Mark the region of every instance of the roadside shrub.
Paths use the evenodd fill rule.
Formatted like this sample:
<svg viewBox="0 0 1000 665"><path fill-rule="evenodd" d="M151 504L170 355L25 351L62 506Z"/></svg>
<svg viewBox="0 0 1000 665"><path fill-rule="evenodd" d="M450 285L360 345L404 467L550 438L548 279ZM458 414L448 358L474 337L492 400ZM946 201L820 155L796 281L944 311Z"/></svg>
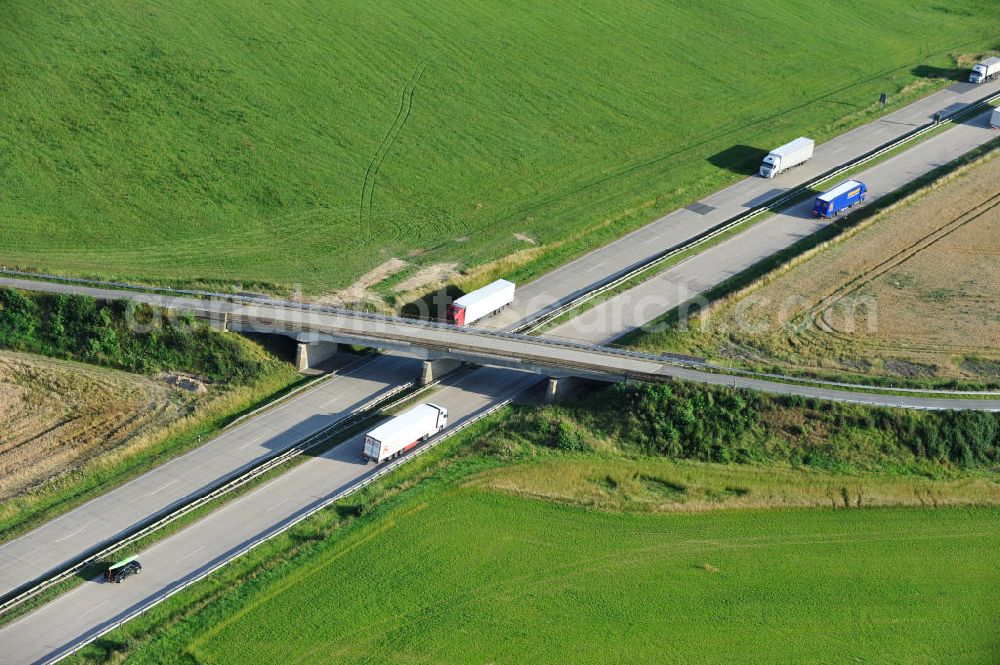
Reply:
<svg viewBox="0 0 1000 665"><path fill-rule="evenodd" d="M645 452L673 457L685 457L708 461L729 462L745 457L745 450L760 438L760 414L756 400L747 394L729 390L708 390L692 389L686 384L662 384L637 387L614 386L607 394L608 408L618 415L618 422L609 422L610 426L621 439L631 442Z"/></svg>
<svg viewBox="0 0 1000 665"><path fill-rule="evenodd" d="M141 304L128 312L129 305L122 301L106 302L79 295L27 294L18 290L0 289L0 347L66 359L78 360L139 373L170 371L189 373L225 384L247 384L265 372L268 358L253 353L250 346L236 336L223 334L198 324L188 317L174 320L165 311ZM142 325L139 332L130 329L127 322L130 318Z"/></svg>
<svg viewBox="0 0 1000 665"><path fill-rule="evenodd" d="M0 342L9 348L22 349L25 342L33 337L38 323L39 314L37 304L32 300L19 291L7 290L0 290Z"/></svg>
<svg viewBox="0 0 1000 665"><path fill-rule="evenodd" d="M812 400L796 400L735 389L678 382L670 384L629 386L621 385L600 389L580 401L539 410L521 411L509 424L511 432L520 432L535 444L561 450L574 451L590 449L595 439L604 439L624 449L635 449L645 454L719 462L764 462L778 460L829 470L878 469L938 474L950 468L992 467L1000 463L1000 415L983 412L923 412L869 407Z"/></svg>
<svg viewBox="0 0 1000 665"><path fill-rule="evenodd" d="M555 423L554 441L555 447L561 450L573 452L582 451L589 448L584 442L580 431L568 422L561 420Z"/></svg>

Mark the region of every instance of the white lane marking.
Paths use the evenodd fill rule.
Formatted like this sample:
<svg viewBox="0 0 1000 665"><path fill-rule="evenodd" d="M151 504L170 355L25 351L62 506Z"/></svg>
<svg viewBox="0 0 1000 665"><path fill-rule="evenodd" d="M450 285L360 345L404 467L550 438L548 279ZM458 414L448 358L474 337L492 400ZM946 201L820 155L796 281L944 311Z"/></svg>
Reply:
<svg viewBox="0 0 1000 665"><path fill-rule="evenodd" d="M150 492L150 495L154 495L173 485L179 481L179 479L174 479L154 491Z"/></svg>
<svg viewBox="0 0 1000 665"><path fill-rule="evenodd" d="M96 610L102 606L110 602L113 600L109 598L95 605L90 608L79 613L78 617L82 617Z"/></svg>
<svg viewBox="0 0 1000 665"><path fill-rule="evenodd" d="M174 560L176 561L180 561L185 559L195 554L201 550L205 549L206 545L202 545L192 550L186 554Z"/></svg>
<svg viewBox="0 0 1000 665"><path fill-rule="evenodd" d="M56 543L61 542L70 538L80 533L86 529L86 524L75 531L60 538L55 541Z"/></svg>
<svg viewBox="0 0 1000 665"><path fill-rule="evenodd" d="M242 450L254 444L264 438L267 435L260 435L252 439L243 445L239 447L239 450Z"/></svg>
<svg viewBox="0 0 1000 665"><path fill-rule="evenodd" d="M286 503L296 497L289 497L273 504L265 510L269 512L275 509L285 503Z"/></svg>

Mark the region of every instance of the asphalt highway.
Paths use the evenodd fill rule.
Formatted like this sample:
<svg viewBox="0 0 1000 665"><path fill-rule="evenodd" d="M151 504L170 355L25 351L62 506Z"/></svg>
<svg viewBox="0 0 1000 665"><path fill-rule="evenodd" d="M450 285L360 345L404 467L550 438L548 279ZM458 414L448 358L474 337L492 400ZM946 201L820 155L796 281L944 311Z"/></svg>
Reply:
<svg viewBox="0 0 1000 665"><path fill-rule="evenodd" d="M485 366L503 367L554 376L577 376L612 380L664 381L680 377L708 383L731 382L725 375L711 374L712 368L695 360L676 357L642 354L584 342L576 342L519 334L500 334L439 324L433 325L403 319L367 318L363 315L309 311L272 304L237 305L236 316L263 322L272 330L302 331L371 340L368 346L377 346L381 343L407 348L414 352L424 350ZM935 397L907 396L900 398L885 396L841 386L823 393L828 399L925 408L945 408L975 410L993 410L997 404L988 399L969 399L943 391L924 391ZM759 378L753 386L766 391L773 384L773 392L797 391L804 396L807 388L781 382L782 378L766 380ZM117 295L124 297L158 298L162 296L88 288L84 292L107 298ZM45 289L66 286L39 282L28 282L27 287Z"/></svg>
<svg viewBox="0 0 1000 665"><path fill-rule="evenodd" d="M16 539L0 545L0 593L6 593L60 566L83 552L119 537L124 531L148 517L166 512L221 479L236 475L263 458L268 457L335 423L399 385L417 380L420 370L419 360L391 355L358 362L357 357L344 354L345 359L355 358L354 362L332 376L267 410L228 429L208 442L63 515Z"/></svg>

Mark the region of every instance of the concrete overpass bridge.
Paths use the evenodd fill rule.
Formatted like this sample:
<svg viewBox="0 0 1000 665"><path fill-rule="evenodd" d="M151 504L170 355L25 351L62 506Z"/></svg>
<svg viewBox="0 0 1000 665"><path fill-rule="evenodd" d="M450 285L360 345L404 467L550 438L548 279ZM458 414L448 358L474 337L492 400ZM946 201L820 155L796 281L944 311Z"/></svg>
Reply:
<svg viewBox="0 0 1000 665"><path fill-rule="evenodd" d="M204 298L16 278L0 278L0 286L55 293L77 293L101 299L150 304L178 313L178 325L183 325L183 313L211 322L218 329L288 335L298 341L300 363L313 363L335 352L341 343L403 353L423 360L422 379L425 383L463 363L533 372L549 377L549 396L556 394L560 378L577 377L613 382L665 382L677 379L818 399L911 409L1000 411L1000 393L879 388L748 372L712 366L701 359L674 355L653 355L610 347L507 332L457 327L445 324L336 308L251 298Z"/></svg>

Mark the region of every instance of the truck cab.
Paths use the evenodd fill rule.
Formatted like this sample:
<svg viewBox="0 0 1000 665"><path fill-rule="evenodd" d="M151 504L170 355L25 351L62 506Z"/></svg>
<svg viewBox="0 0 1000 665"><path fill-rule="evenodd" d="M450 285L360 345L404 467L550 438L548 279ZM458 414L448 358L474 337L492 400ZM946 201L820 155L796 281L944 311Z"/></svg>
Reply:
<svg viewBox="0 0 1000 665"><path fill-rule="evenodd" d="M991 80L1000 76L1000 58L994 57L985 60L977 64L973 67L969 77L969 83L978 84Z"/></svg>
<svg viewBox="0 0 1000 665"><path fill-rule="evenodd" d="M864 183L854 180L848 180L819 195L815 200L812 212L814 217L831 218L837 215L842 211L855 206L863 202L867 194L867 187Z"/></svg>
<svg viewBox="0 0 1000 665"><path fill-rule="evenodd" d="M436 426L438 431L440 431L446 428L448 423L448 410L441 406L429 403L428 406L434 407L438 410L438 414Z"/></svg>
<svg viewBox="0 0 1000 665"><path fill-rule="evenodd" d="M469 325L484 317L497 312L511 304L514 300L515 284L503 279L499 279L481 288L462 296L447 306L446 317L448 322L457 326L464 326Z"/></svg>
<svg viewBox="0 0 1000 665"><path fill-rule="evenodd" d="M465 326L465 315L466 311L465 308L452 303L447 305L446 314L448 323L458 326Z"/></svg>
<svg viewBox="0 0 1000 665"><path fill-rule="evenodd" d="M780 157L773 154L769 154L763 158L759 173L763 178L770 178L780 170Z"/></svg>
<svg viewBox="0 0 1000 665"><path fill-rule="evenodd" d="M813 156L814 146L814 141L806 137L800 137L771 151L763 158L759 172L762 177L770 179L786 170L804 163Z"/></svg>
<svg viewBox="0 0 1000 665"><path fill-rule="evenodd" d="M448 409L435 404L427 403L418 405L378 426L365 435L362 454L365 459L380 463L386 460L401 456L446 428L448 423Z"/></svg>

